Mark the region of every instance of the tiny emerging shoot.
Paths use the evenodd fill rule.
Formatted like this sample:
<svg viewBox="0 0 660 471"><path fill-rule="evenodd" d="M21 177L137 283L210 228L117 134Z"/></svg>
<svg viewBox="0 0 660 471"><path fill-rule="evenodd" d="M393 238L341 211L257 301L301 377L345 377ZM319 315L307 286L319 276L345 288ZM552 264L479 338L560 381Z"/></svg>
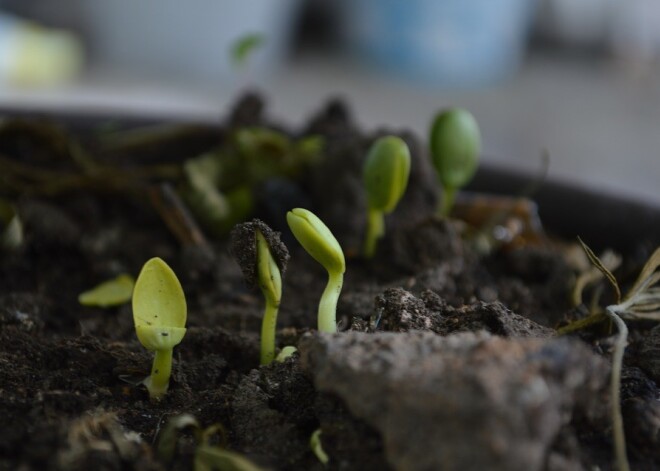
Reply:
<svg viewBox="0 0 660 471"><path fill-rule="evenodd" d="M110 307L117 306L127 303L131 300L135 283L133 277L127 274L121 274L115 278L104 282L89 290L82 293L78 296L78 300L81 305L86 306Z"/></svg>
<svg viewBox="0 0 660 471"><path fill-rule="evenodd" d="M363 181L367 194L368 213L367 222L367 230L363 252L366 259L374 256L378 239L385 234L384 215L393 212L407 187L410 170L410 153L407 145L401 138L394 136L387 136L379 139L371 146L363 169Z"/></svg>
<svg viewBox="0 0 660 471"><path fill-rule="evenodd" d="M451 108L438 114L432 124L430 135L430 145L433 163L442 186L442 200L439 209L439 214L445 218L449 215L454 203L456 192L470 181L476 172L478 165L481 142L479 127L474 117L468 111L458 108Z"/></svg>
<svg viewBox="0 0 660 471"><path fill-rule="evenodd" d="M15 250L23 243L24 236L22 223L15 206L5 199L0 198L0 249Z"/></svg>
<svg viewBox="0 0 660 471"><path fill-rule="evenodd" d="M241 471L262 471L259 467L240 454L225 449L226 438L224 429L219 423L203 429L196 418L189 414L181 414L170 419L159 435L156 449L159 459L167 465L171 465L176 454L180 433L187 429L191 429L196 443L195 448L193 470L198 471L224 470ZM211 445L211 439L215 436L219 436L220 445Z"/></svg>
<svg viewBox="0 0 660 471"><path fill-rule="evenodd" d="M143 383L146 387L152 400L161 399L168 389L172 366L173 348L180 343L186 332L185 326L187 314L185 295L177 277L169 266L162 259L155 257L146 262L141 271L135 284L132 301L134 321L137 336L141 344L147 349L155 352L151 375L145 379Z"/></svg>
<svg viewBox="0 0 660 471"><path fill-rule="evenodd" d="M293 346L285 346L280 351L275 359L278 362L283 363L287 359L297 352L297 348Z"/></svg>
<svg viewBox="0 0 660 471"><path fill-rule="evenodd" d="M319 428L313 432L310 438L310 447L312 451L318 459L323 465L327 465L329 458L322 446L321 438L322 430Z"/></svg>
<svg viewBox="0 0 660 471"><path fill-rule="evenodd" d="M303 208L295 208L287 213L287 222L293 234L306 251L327 270L329 279L319 304L318 313L318 330L322 332L333 333L337 332L336 317L336 309L338 300L343 284L343 278L345 270L345 261L344 254L338 242L326 225L313 213Z"/></svg>
<svg viewBox="0 0 660 471"><path fill-rule="evenodd" d="M256 218L253 221L237 225L232 232L231 236L232 252L242 270L248 285L253 286L259 286L265 299L265 310L262 322L260 364L265 365L271 363L275 357L276 323L282 292L282 274L285 270L289 257L287 248L281 241L278 233L274 232L269 226Z"/></svg>

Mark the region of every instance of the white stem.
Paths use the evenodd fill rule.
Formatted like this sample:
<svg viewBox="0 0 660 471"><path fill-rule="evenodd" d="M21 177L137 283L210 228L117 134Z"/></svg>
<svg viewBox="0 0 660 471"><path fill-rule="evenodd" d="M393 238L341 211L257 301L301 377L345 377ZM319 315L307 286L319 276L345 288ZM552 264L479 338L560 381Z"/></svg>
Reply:
<svg viewBox="0 0 660 471"><path fill-rule="evenodd" d="M319 332L335 333L337 331L336 318L336 309L343 282L343 273L338 272L332 273L328 272L329 278L328 283L323 293L319 304L318 315L318 328Z"/></svg>
<svg viewBox="0 0 660 471"><path fill-rule="evenodd" d="M618 471L629 471L630 467L628 461L626 451L626 443L620 401L620 393L621 373L625 348L627 344L628 328L616 311L620 309L620 305L606 307L606 312L616 326L618 331L618 335L614 347L610 388L611 388L611 400L614 448L616 464Z"/></svg>

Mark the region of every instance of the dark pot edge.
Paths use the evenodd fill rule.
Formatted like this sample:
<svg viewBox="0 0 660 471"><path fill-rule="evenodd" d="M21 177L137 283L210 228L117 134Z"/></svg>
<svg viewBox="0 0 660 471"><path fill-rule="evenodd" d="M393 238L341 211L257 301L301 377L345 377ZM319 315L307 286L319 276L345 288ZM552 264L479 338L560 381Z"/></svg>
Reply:
<svg viewBox="0 0 660 471"><path fill-rule="evenodd" d="M547 179L531 197L538 204L540 217L545 227L554 234L569 239L574 239L579 236L595 250L611 248L625 254L629 254L639 247L653 248L660 246L660 207L612 194L579 187L575 184ZM499 194L515 195L523 190L535 177L525 173L485 164L480 169L468 188L473 191L488 192Z"/></svg>
<svg viewBox="0 0 660 471"><path fill-rule="evenodd" d="M579 236L595 250L611 248L624 254L630 254L640 247L653 249L660 246L660 207L613 194L580 187L576 184L547 179L531 197L538 204L540 217L545 227L553 234L569 239ZM152 124L174 123L196 124L206 127L221 125L220 113L218 120L199 120L171 117L122 114L121 110L106 110L97 114L88 109L76 113L69 111L62 113L54 110L32 109L18 109L0 106L0 116L65 120L74 127L87 127L110 121L119 121L129 126ZM467 190L515 196L521 192L535 178L531 174L487 163L482 165Z"/></svg>

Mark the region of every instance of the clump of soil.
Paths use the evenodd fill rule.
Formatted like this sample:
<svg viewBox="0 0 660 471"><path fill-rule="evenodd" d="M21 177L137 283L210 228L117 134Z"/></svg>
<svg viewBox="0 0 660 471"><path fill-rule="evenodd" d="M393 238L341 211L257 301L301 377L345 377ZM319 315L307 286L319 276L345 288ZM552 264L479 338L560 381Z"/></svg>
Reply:
<svg viewBox="0 0 660 471"><path fill-rule="evenodd" d="M411 146L411 180L401 205L387 221L387 233L372 263L357 258L365 226L365 199L361 186L361 163L371 142L385 131L366 134L357 128L344 104L334 101L312 119L302 134L319 134L326 140L322 160L297 180L269 180L255 188L255 216L282 233L275 245L288 261L278 322L278 346L298 345L300 352L284 362L259 367L259 335L263 305L262 294L246 285L240 268L229 254L229 238L183 243L143 194L79 185L67 191L13 191L0 173L0 191L15 202L24 227L24 242L17 250L3 251L0 260L0 469L192 469L193 440L185 433L173 464L160 461L153 445L167 420L182 413L194 414L203 426L222 424L228 447L270 470L326 470L309 447L310 434L320 428L323 447L330 459L326 469L357 470L374 469L613 470L608 382L612 341L606 326L597 326L574 338L556 338L556 326L580 313L568 303L574 275L558 244L545 237L538 243L479 253L465 238L464 224L433 218L438 190L421 142L407 131L398 133ZM175 351L171 389L161 402L151 402L139 381L148 375L152 357L136 340L129 304L106 309L80 306L77 294L122 273L136 274L152 255L165 259L181 279L188 303L188 332ZM621 401L632 469L660 469L660 330L652 325L634 324L624 363ZM175 164L225 143L235 128L268 124L260 98L253 95L243 99L223 126L193 128L160 141L106 151L96 124L57 123L57 127L75 135L82 148L103 163L116 162L129 173L135 165ZM321 336L315 332L317 304L326 282L326 273L298 245L286 228L284 210L303 204L324 220L345 249L348 265L338 311L341 333ZM37 138L21 126L0 132L0 162L41 163L56 178L78 171L67 147L49 145L51 134ZM276 238L258 222L254 223L267 237ZM249 258L249 246L238 251Z"/></svg>

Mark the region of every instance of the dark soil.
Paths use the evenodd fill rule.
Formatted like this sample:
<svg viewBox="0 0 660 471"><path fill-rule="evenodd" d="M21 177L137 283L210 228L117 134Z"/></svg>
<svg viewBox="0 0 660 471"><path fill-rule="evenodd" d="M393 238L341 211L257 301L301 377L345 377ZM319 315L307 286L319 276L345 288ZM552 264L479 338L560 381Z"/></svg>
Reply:
<svg viewBox="0 0 660 471"><path fill-rule="evenodd" d="M281 233L290 253L278 322L278 346L298 345L301 352L284 362L259 367L259 336L264 301L259 290L249 288L230 253L228 236L203 246L180 243L143 193L108 191L92 187L47 194L11 191L0 173L0 192L16 203L26 238L19 249L0 251L0 469L192 469L193 436L185 432L174 463L160 462L153 446L167 419L185 412L194 415L204 427L220 423L227 434L227 447L272 470L324 470L309 446L310 435L320 427L323 447L330 458L327 469L481 469L570 470L613 469L608 382L612 340L608 325L594 327L569 339L556 339L556 326L586 314L586 307L572 308L568 299L576 273L565 259L565 245L546 236L497 247L488 254L476 252L474 230L459 221L443 221L432 216L438 199L435 181L422 141L407 132L398 132L411 147L412 169L408 190L397 211L387 218L387 233L373 262L358 258L365 224L365 200L361 185L361 165L369 144L386 130L366 135L356 128L346 108L338 101L328 105L300 135L315 133L325 137L324 158L298 179L266 181L258 185L255 215ZM78 294L123 272L136 276L145 261L154 256L163 257L179 276L188 302L187 334L175 351L171 388L161 402L150 402L146 389L135 383L149 374L152 357L136 340L130 304L106 309L83 307L77 301ZM630 462L635 470L660 469L660 328L651 323L633 323L625 359L621 397ZM128 172L137 164L178 163L225 142L236 127L267 124L260 99L249 95L223 124L193 128L164 142L100 153L100 123L57 123L102 162L112 162ZM324 270L302 250L286 227L285 212L298 205L312 210L332 229L347 255L347 270L337 315L341 332L332 337L315 334L317 304L326 282ZM20 128L0 133L0 157L60 171L74 171L75 165L55 153L71 152ZM617 275L629 283L650 247L636 247ZM533 391L548 390L542 401Z"/></svg>

